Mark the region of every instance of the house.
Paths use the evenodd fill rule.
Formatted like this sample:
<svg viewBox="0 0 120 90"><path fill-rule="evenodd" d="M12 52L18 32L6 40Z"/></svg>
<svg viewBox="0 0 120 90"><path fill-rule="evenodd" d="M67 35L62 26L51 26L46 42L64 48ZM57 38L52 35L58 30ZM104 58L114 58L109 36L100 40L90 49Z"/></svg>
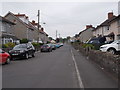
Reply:
<svg viewBox="0 0 120 90"><path fill-rule="evenodd" d="M114 12L109 12L108 15L108 19L106 20L98 26L93 30L93 34L96 38L97 37L101 35L102 37L105 36L107 41L112 41L120 39L120 16L116 16L112 13Z"/></svg>
<svg viewBox="0 0 120 90"><path fill-rule="evenodd" d="M10 12L8 12L4 17L12 22L13 22L17 25L14 25L14 29L13 32L16 37L20 39L24 39L25 38L29 40L31 42L37 40L37 38L35 37L37 37L36 34L37 36L37 32L35 28L29 21L29 17L24 14L19 14L21 13L15 14L14 14Z"/></svg>
<svg viewBox="0 0 120 90"><path fill-rule="evenodd" d="M2 41L0 44L5 44L9 42L15 43L19 43L19 39L14 35L14 27L16 24L8 20L1 16L0 17L0 41Z"/></svg>
<svg viewBox="0 0 120 90"><path fill-rule="evenodd" d="M39 28L40 27L39 31L38 30L37 26L38 28L38 23L36 23L33 19L31 23L34 27L36 27L38 32L39 32L39 41L43 43L48 43L46 42L50 41L48 37L48 33L47 35L46 32L45 33L43 26L42 28L40 24ZM38 35L38 33L36 34Z"/></svg>
<svg viewBox="0 0 120 90"><path fill-rule="evenodd" d="M86 25L86 29L80 32L79 35L79 41L84 43L89 40L89 39L93 37L93 32L92 32L95 28L91 25Z"/></svg>

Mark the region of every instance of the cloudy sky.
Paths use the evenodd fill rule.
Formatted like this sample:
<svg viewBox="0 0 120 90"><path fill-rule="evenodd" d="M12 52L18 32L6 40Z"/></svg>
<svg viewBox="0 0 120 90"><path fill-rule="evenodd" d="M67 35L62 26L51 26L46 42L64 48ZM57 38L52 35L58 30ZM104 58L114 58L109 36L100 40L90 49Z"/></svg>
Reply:
<svg viewBox="0 0 120 90"><path fill-rule="evenodd" d="M106 18L107 20L107 13L113 11L115 15L118 15L118 2L2 2L2 10L1 15L3 16L10 11L13 13L19 13L23 14L23 13L29 16L30 21L35 20L37 21L37 11L40 10L40 21L41 25L45 28L45 30L48 34L54 38L55 38L56 34L56 30L59 32L57 33L61 35L61 37L72 36L73 36L81 31L85 29L85 26L91 24L96 27L98 25L104 21ZM42 24L45 22L47 24Z"/></svg>

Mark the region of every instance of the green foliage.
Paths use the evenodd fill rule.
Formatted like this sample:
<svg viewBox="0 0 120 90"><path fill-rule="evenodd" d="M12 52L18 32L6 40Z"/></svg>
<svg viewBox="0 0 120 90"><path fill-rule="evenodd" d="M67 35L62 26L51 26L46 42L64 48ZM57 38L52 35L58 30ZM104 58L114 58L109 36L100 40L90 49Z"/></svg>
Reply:
<svg viewBox="0 0 120 90"><path fill-rule="evenodd" d="M2 48L12 48L16 45L14 43L10 42L8 43L4 44L3 43Z"/></svg>
<svg viewBox="0 0 120 90"><path fill-rule="evenodd" d="M25 39L20 40L20 43L28 43L28 39L24 38Z"/></svg>
<svg viewBox="0 0 120 90"><path fill-rule="evenodd" d="M88 48L95 49L94 45L90 44L82 44L83 49L84 48Z"/></svg>
<svg viewBox="0 0 120 90"><path fill-rule="evenodd" d="M35 47L43 45L42 43L37 43L33 42L32 45Z"/></svg>
<svg viewBox="0 0 120 90"><path fill-rule="evenodd" d="M47 44L51 43L49 42L51 41L47 41Z"/></svg>

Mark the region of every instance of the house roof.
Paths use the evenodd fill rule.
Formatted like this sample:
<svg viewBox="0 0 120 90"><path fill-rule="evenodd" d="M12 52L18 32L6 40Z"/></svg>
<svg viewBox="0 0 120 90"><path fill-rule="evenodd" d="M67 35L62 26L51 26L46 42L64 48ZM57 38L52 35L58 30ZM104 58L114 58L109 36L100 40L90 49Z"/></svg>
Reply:
<svg viewBox="0 0 120 90"><path fill-rule="evenodd" d="M24 14L17 13L19 14L13 14L18 17L21 16L25 16L27 18L29 17Z"/></svg>
<svg viewBox="0 0 120 90"><path fill-rule="evenodd" d="M20 22L28 28L30 29L34 29L28 24L27 24L20 19L16 16L14 16L16 15L11 12L9 12L3 17L6 17L10 14L14 17Z"/></svg>
<svg viewBox="0 0 120 90"><path fill-rule="evenodd" d="M7 19L3 18L5 17L0 16L0 21L4 22L14 25L16 24L12 22Z"/></svg>
<svg viewBox="0 0 120 90"><path fill-rule="evenodd" d="M95 28L93 31L94 31L101 27L105 26L109 26L111 22L117 19L118 17L117 16L113 16L112 18L106 20ZM120 16L119 15L119 17L120 17Z"/></svg>
<svg viewBox="0 0 120 90"><path fill-rule="evenodd" d="M84 32L88 30L89 29L91 29L89 28L87 29L86 29L82 31L77 35L79 35ZM96 28L92 27L93 30Z"/></svg>
<svg viewBox="0 0 120 90"><path fill-rule="evenodd" d="M110 22L116 18L116 16L114 16L111 18L106 20L101 24L99 25L102 26L108 26L109 25L109 21Z"/></svg>

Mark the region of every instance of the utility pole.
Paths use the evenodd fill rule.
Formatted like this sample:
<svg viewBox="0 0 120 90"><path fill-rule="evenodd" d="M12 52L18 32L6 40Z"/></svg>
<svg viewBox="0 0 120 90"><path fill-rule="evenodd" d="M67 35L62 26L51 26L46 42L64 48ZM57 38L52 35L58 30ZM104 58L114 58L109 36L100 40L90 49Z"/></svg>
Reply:
<svg viewBox="0 0 120 90"><path fill-rule="evenodd" d="M59 33L59 37L60 39L60 35Z"/></svg>
<svg viewBox="0 0 120 90"><path fill-rule="evenodd" d="M39 33L40 24L39 26L40 18L39 20L40 16L40 10L38 10L38 36L37 43L39 43L39 35L40 31Z"/></svg>
<svg viewBox="0 0 120 90"><path fill-rule="evenodd" d="M57 38L57 29L56 31L56 40Z"/></svg>

